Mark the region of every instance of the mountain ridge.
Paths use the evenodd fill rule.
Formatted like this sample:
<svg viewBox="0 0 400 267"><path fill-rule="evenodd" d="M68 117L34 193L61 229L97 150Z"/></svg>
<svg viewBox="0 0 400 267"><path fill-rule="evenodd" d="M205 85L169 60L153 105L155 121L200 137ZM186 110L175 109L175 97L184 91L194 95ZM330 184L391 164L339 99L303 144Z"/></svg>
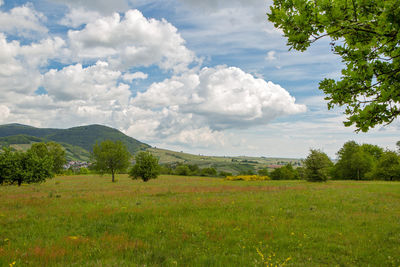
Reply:
<svg viewBox="0 0 400 267"><path fill-rule="evenodd" d="M126 135L118 130L107 126L96 124L78 126L65 129L55 128L42 128L16 123L12 123L10 124L0 125L0 145L19 145L23 144L28 145L32 143L41 141L46 142L54 141L63 145L69 155L69 159L88 159L92 150L93 146L96 142L101 142L105 140L120 141L125 144L129 152L133 154L141 150L144 150L151 147L151 146Z"/></svg>

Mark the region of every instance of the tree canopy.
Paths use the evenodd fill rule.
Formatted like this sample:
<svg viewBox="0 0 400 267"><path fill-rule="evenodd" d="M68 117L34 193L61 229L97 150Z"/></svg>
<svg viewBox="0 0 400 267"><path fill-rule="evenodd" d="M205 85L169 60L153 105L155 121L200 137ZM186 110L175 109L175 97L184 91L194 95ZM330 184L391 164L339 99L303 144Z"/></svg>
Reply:
<svg viewBox="0 0 400 267"><path fill-rule="evenodd" d="M32 144L31 149L33 151L40 157L44 157L46 156L51 157L53 168L52 166L52 171L54 174L61 173L63 169L63 166L66 162L66 154L64 148L59 144L54 142L44 143L40 142L42 143L36 143Z"/></svg>
<svg viewBox="0 0 400 267"><path fill-rule="evenodd" d="M158 159L149 152L146 152L142 151L137 154L135 158L136 162L130 172L130 176L134 179L138 179L140 178L145 182L149 181L148 180L157 178L160 172L160 168L158 163Z"/></svg>
<svg viewBox="0 0 400 267"><path fill-rule="evenodd" d="M340 80L326 79L320 82L319 88L326 94L329 109L338 106L346 106L345 113L347 117L346 126L355 125L357 130L365 132L377 125L391 123L400 113L400 93L399 89L400 81L400 6L398 0L377 1L373 0L344 0L340 1L324 0L313 1L309 0L274 0L274 4L270 8L269 20L278 28L282 30L284 34L288 39L287 43L289 47L303 52L314 42L324 37L330 37L332 51L341 57L345 65Z"/></svg>
<svg viewBox="0 0 400 267"><path fill-rule="evenodd" d="M312 149L311 148L310 153L307 157L304 162L305 163L305 167L306 179L309 181L318 182L322 182L328 180L329 176L330 169L333 165L332 161L329 158L324 152L317 150Z"/></svg>
<svg viewBox="0 0 400 267"><path fill-rule="evenodd" d="M4 148L2 152L0 152L0 184L18 184L19 186L23 183L37 183L45 181L46 179L54 176L53 169L53 158L49 155L45 153L41 154L38 148L45 148L45 144L42 144L30 149L26 152L18 151L13 151L8 148Z"/></svg>
<svg viewBox="0 0 400 267"><path fill-rule="evenodd" d="M126 147L121 141L114 142L110 140L106 140L98 144L97 142L94 146L92 156L94 162L93 166L95 170L99 171L101 173L110 173L112 176L112 182L115 182L115 173L119 171L122 172L126 170L129 166L129 160L131 156Z"/></svg>

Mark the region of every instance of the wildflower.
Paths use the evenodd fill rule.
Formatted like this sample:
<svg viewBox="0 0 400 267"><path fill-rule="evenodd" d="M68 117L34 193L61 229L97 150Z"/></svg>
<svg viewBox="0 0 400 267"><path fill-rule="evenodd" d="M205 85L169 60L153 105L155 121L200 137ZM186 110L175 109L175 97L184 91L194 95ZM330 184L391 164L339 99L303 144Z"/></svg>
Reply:
<svg viewBox="0 0 400 267"><path fill-rule="evenodd" d="M14 261L8 265L11 267L13 267L16 263L16 261Z"/></svg>
<svg viewBox="0 0 400 267"><path fill-rule="evenodd" d="M291 234L292 236L295 235L293 231Z"/></svg>
<svg viewBox="0 0 400 267"><path fill-rule="evenodd" d="M69 236L68 238L72 240L76 240L80 237L76 236Z"/></svg>
<svg viewBox="0 0 400 267"><path fill-rule="evenodd" d="M256 248L257 254L261 256L259 257L261 257L263 262L264 262L264 256L258 248Z"/></svg>

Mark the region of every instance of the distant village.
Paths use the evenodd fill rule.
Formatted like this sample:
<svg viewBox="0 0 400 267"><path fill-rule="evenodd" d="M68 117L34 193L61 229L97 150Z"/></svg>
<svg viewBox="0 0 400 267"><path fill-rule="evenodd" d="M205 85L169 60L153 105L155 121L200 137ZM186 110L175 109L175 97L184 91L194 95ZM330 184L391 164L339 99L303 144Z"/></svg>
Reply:
<svg viewBox="0 0 400 267"><path fill-rule="evenodd" d="M74 161L70 161L63 165L63 168L66 170L70 169L74 170L78 170L82 168L90 168L88 167L92 164L89 162Z"/></svg>

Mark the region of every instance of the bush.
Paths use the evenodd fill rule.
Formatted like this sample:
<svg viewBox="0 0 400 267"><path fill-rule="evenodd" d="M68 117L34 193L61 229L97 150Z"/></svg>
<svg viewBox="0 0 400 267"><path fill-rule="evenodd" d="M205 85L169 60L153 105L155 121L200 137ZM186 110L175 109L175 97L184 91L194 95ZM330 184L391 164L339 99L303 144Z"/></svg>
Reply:
<svg viewBox="0 0 400 267"><path fill-rule="evenodd" d="M190 175L191 172L188 166L186 165L181 165L177 166L175 170L175 174L180 175L186 176Z"/></svg>
<svg viewBox="0 0 400 267"><path fill-rule="evenodd" d="M293 168L291 164L290 163L280 168L275 169L275 170L270 173L270 177L274 180L294 180L299 178L297 171Z"/></svg>
<svg viewBox="0 0 400 267"><path fill-rule="evenodd" d="M205 168L201 169L200 174L202 176L209 176L213 177L217 176L217 172L216 169L215 169L211 167L209 168Z"/></svg>
<svg viewBox="0 0 400 267"><path fill-rule="evenodd" d="M235 176L228 176L224 179L226 180L233 181L243 180L241 181L263 181L270 180L270 177L266 176L254 175L239 175Z"/></svg>
<svg viewBox="0 0 400 267"><path fill-rule="evenodd" d="M219 176L222 177L232 176L232 173L227 172L223 171L220 171Z"/></svg>
<svg viewBox="0 0 400 267"><path fill-rule="evenodd" d="M160 172L160 168L158 164L158 158L154 157L150 152L139 152L137 156L135 157L136 161L136 163L131 170L129 174L133 178L131 179L136 179L140 178L145 182L149 181L148 180L157 178Z"/></svg>

